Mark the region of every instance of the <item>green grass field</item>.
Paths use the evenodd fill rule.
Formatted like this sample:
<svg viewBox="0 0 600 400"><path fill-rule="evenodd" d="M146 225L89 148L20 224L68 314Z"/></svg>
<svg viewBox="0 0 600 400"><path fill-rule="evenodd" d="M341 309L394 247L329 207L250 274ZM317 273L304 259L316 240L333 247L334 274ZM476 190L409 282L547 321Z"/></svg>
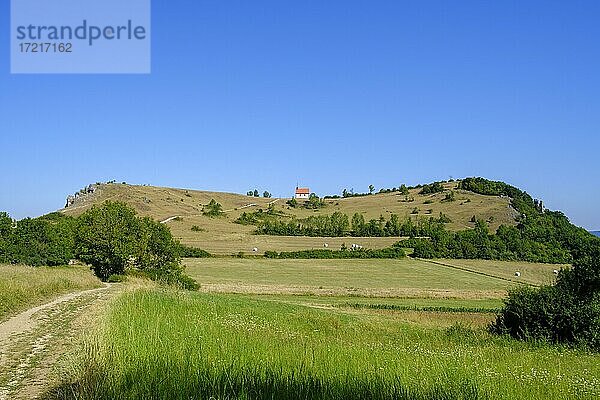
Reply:
<svg viewBox="0 0 600 400"><path fill-rule="evenodd" d="M0 265L0 322L9 316L33 306L38 305L61 294L91 288L100 287L101 283L87 267L80 266L64 267L29 267L17 265Z"/></svg>
<svg viewBox="0 0 600 400"><path fill-rule="evenodd" d="M48 398L77 399L392 399L593 399L600 395L600 357L580 351L515 341L491 336L482 328L467 325L462 315L454 316L455 323L448 327L401 319L395 311L325 309L229 294L185 293L166 290L139 290L123 294L114 304L100 333L88 341L74 374L50 394Z"/></svg>

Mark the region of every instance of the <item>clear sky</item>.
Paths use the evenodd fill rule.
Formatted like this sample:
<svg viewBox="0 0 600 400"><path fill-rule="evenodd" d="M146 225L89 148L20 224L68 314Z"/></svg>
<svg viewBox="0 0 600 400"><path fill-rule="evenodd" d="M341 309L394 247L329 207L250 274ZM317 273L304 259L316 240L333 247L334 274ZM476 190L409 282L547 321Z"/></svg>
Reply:
<svg viewBox="0 0 600 400"><path fill-rule="evenodd" d="M280 1L152 1L152 73L148 75L9 75L9 1L0 2L0 208L17 218L40 215L63 206L66 195L94 181L116 180L137 183L244 193L254 187L281 196L290 196L297 182L321 194L333 194L345 187L365 192L370 183L379 188L469 176L480 176L509 182L544 200L548 207L562 210L579 226L600 229L600 163L600 2L596 1Z"/></svg>

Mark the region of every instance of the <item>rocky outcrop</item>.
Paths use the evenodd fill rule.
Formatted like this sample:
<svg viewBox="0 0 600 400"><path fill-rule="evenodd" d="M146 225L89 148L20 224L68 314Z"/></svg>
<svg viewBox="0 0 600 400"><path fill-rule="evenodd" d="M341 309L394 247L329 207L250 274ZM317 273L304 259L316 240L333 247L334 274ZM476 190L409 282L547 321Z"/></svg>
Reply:
<svg viewBox="0 0 600 400"><path fill-rule="evenodd" d="M85 187L74 194L67 196L65 208L68 208L72 206L77 202L82 199L96 192L96 191L101 184L97 183L95 184L91 184Z"/></svg>

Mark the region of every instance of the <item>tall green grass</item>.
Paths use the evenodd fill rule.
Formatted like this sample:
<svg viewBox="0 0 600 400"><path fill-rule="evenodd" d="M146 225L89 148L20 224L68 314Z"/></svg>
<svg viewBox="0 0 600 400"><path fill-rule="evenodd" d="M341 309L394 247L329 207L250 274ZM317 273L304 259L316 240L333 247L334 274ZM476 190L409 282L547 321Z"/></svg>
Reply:
<svg viewBox="0 0 600 400"><path fill-rule="evenodd" d="M580 351L516 342L458 325L445 329L425 328L396 321L394 313L348 314L335 310L324 310L232 295L215 295L157 290L140 290L124 294L115 301L102 331L86 344L80 364L62 386L55 389L48 397L66 399L422 399L549 399L594 398L600 394L600 356Z"/></svg>
<svg viewBox="0 0 600 400"><path fill-rule="evenodd" d="M0 265L0 322L13 314L33 306L38 305L61 294L91 288L100 287L101 283L88 268L82 266L64 267L30 267L18 265Z"/></svg>

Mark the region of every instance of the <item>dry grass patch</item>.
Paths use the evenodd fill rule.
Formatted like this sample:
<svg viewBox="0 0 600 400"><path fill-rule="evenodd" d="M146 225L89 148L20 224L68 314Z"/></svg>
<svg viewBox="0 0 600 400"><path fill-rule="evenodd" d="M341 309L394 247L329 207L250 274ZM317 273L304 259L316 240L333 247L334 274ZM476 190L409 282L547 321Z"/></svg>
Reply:
<svg viewBox="0 0 600 400"><path fill-rule="evenodd" d="M391 260L299 260L214 258L212 259L185 259L186 272L199 283L204 291L241 293L282 294L347 295L374 297L415 297L438 298L499 298L505 295L507 289L517 284L505 280L413 259Z"/></svg>
<svg viewBox="0 0 600 400"><path fill-rule="evenodd" d="M0 321L4 320L9 316L23 310L43 303L59 295L71 292L103 286L100 281L88 268L83 266L55 267L30 267L18 265L0 265Z"/></svg>
<svg viewBox="0 0 600 400"><path fill-rule="evenodd" d="M309 210L302 208L292 208L285 204L287 199L274 199L250 197L240 194L118 184L101 185L94 194L63 211L70 215L79 215L94 204L98 204L107 200L122 201L134 207L139 214L161 221L177 216L182 217L168 222L174 236L185 244L202 248L214 254L250 253L255 246L261 253L268 250L279 251L289 251L319 248L326 242L334 249L343 243L357 243L373 249L387 247L399 238L318 238L259 236L253 235L254 227L233 223L244 212L252 212L261 209L266 210L270 202L274 202L275 210L288 217L305 218L312 215L329 215L336 211L344 213L350 217L357 212L363 214L366 220L383 215L386 219L393 213L403 218L437 217L441 211L453 221L446 226L450 230L460 230L474 226L470 221L473 215L488 221L492 232L501 224L515 225L515 210L510 206L508 198L482 195L455 189L456 183L446 183L446 190L454 190L456 200L451 202L443 201L445 193L430 195L419 195L419 189L411 190L409 197L415 201L406 202L404 196L394 193L375 194L368 196L326 200L327 206L318 210ZM225 217L213 218L202 215L202 207L212 199L220 203L226 212ZM410 214L415 207L420 211L417 215ZM191 231L192 226L197 226L201 231Z"/></svg>

